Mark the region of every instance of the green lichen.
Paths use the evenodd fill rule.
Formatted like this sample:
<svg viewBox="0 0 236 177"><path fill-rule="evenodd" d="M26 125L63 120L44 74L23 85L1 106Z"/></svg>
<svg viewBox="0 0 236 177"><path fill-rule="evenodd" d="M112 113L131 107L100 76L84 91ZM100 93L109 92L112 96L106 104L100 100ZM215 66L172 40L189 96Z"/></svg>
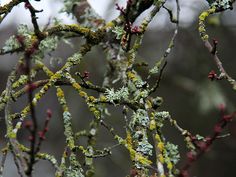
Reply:
<svg viewBox="0 0 236 177"><path fill-rule="evenodd" d="M201 38L203 41L207 41L209 37L207 33L206 32L205 25L204 23L207 17L211 14L215 13L217 9L216 8L214 5L213 7L212 7L206 11L204 11L200 14L199 19L199 26L198 30Z"/></svg>
<svg viewBox="0 0 236 177"><path fill-rule="evenodd" d="M138 142L138 147L137 145L136 151L148 156L152 156L153 146L149 143L147 139L144 139L140 142Z"/></svg>
<svg viewBox="0 0 236 177"><path fill-rule="evenodd" d="M39 49L40 50L43 52L47 53L53 51L57 48L59 40L58 36L50 36L46 38L40 42Z"/></svg>
<svg viewBox="0 0 236 177"><path fill-rule="evenodd" d="M7 136L7 137L11 139L15 139L17 134L12 130L8 129Z"/></svg>
<svg viewBox="0 0 236 177"><path fill-rule="evenodd" d="M33 93L32 105L36 108L38 103L47 92L51 89L56 88L58 101L62 108L62 116L65 139L65 147L59 165L55 157L49 154L39 152L34 154L37 161L41 159L48 160L55 168L57 177L92 177L95 173L94 158L103 157L110 154L114 147L121 146L125 147L129 153L134 171L138 173L136 176L149 176L150 170L154 165L157 166L157 175L161 177L171 177L176 176L176 165L180 158L177 146L167 141L162 129L165 124L165 120L169 120L172 126L178 129L184 137L187 145L192 150L197 150L187 132L178 126L177 122L171 118L169 112L159 110L163 99L157 96L152 97L151 93L155 91L151 78L153 74L161 74L163 63L166 59L174 45L174 41L178 30L178 17L175 21L176 25L173 38L170 41L167 49L161 59L148 69L148 76L138 74L143 68L137 70L139 57L138 51L142 45L144 36L149 24L163 6L168 1L164 0L144 1L131 2L129 9L125 9L119 17L105 24L104 20L96 14L86 1L82 0L76 0L68 1L64 0L64 7L63 11L70 14L74 5L80 6L85 4L85 10L82 9L81 15L75 14L78 24L62 24L62 22L56 21L43 28L41 37L33 32L41 30L37 28L36 19L32 13L33 30L26 25L20 25L17 30L17 34L8 39L5 46L0 52L12 53L20 48L24 53L25 51L29 53L31 48L33 53L29 58L31 63L30 73L31 81L37 83L40 90ZM105 74L105 78L102 84L96 85L82 77L74 79L75 71L79 71L84 67L79 65L84 57L95 45L100 45L101 49L106 53L107 65L108 70ZM78 132L75 137L73 130L72 117L61 85L65 85L74 89L88 108L92 115L92 119L89 124L89 128ZM45 56L56 50L59 42L69 40L73 37L81 37L85 42L80 48L80 50L67 59L62 67L56 71L51 71L44 62ZM12 150L19 148L27 159L31 149L23 146L17 141L18 130L22 129L25 118L31 113L30 102L22 110L6 117L7 132L6 137L10 140L15 140L17 146L13 145ZM2 92L0 99L0 111L10 104L13 101L18 101L18 98L29 92L28 79L28 75L24 73L18 72L12 80L12 84ZM199 34L205 43L209 38L206 28L205 22L209 15L232 8L232 1L228 0L218 0L210 2L210 8L199 15ZM126 138L122 138L116 131L115 127L106 122L112 114L108 113L108 104L114 107L118 105L123 109L122 113L124 118L126 134ZM110 148L106 147L101 150L97 150L97 137L99 134L100 126L107 129L110 134L118 143ZM135 35L126 29L125 25L132 25L136 18L151 5L150 11L144 18ZM16 0L12 0L8 5L0 8L1 17L0 22L4 19L4 15L14 7L10 4L20 3ZM37 81L39 72L43 72L46 76L45 80ZM86 171L84 172L79 162L83 158ZM82 141L83 146L80 145L80 138L82 137L87 140L87 144ZM131 40L128 46L128 41L121 41L121 44L118 40L124 40L126 37ZM204 141L204 137L196 136L198 141ZM15 157L20 159L20 153L16 152ZM25 65L25 62L19 62L19 66ZM156 160L153 160L153 152L155 152ZM234 83L234 79L229 81ZM147 8L145 4L149 4ZM152 136L153 140L149 140ZM154 161L157 163L152 165Z"/></svg>
<svg viewBox="0 0 236 177"><path fill-rule="evenodd" d="M17 39L16 40L16 36L11 36L5 43L4 47L2 48L4 52L7 52L15 50L21 47L21 46Z"/></svg>
<svg viewBox="0 0 236 177"><path fill-rule="evenodd" d="M160 111L162 112L155 112L154 115L156 122L156 124L158 128L162 128L164 124L164 120L168 119L169 117L170 119L170 115L169 112L165 111Z"/></svg>
<svg viewBox="0 0 236 177"><path fill-rule="evenodd" d="M17 28L17 33L20 35L22 35L26 37L30 38L32 33L31 31L26 24L20 24Z"/></svg>
<svg viewBox="0 0 236 177"><path fill-rule="evenodd" d="M173 164L177 164L180 159L180 157L178 149L178 145L175 145L169 142L167 142L165 146L166 153L165 154L165 158L166 158L168 157Z"/></svg>
<svg viewBox="0 0 236 177"><path fill-rule="evenodd" d="M77 4L77 2L78 4L80 0L73 0L67 1L69 0L63 0L64 7L59 11L62 12L66 12L68 15L72 13L72 9L73 5Z"/></svg>
<svg viewBox="0 0 236 177"><path fill-rule="evenodd" d="M216 0L211 3L210 4L211 7L216 7L218 9L223 10L232 9L233 8L232 5L232 0Z"/></svg>
<svg viewBox="0 0 236 177"><path fill-rule="evenodd" d="M65 175L63 176L68 177L84 177L84 175L82 174L80 169L72 168L74 167L71 166L67 167L64 173Z"/></svg>
<svg viewBox="0 0 236 177"><path fill-rule="evenodd" d="M118 40L122 38L122 37L125 33L124 29L123 28L119 26L115 26L113 30L111 31L116 35L116 39L118 39Z"/></svg>
<svg viewBox="0 0 236 177"><path fill-rule="evenodd" d="M107 89L105 93L106 100L107 100L113 103L114 105L115 103L115 101L123 100L127 100L129 96L129 92L127 88L124 87L120 88L120 89L116 91L112 88L111 89Z"/></svg>
<svg viewBox="0 0 236 177"><path fill-rule="evenodd" d="M160 60L156 62L155 66L151 69L150 69L149 73L151 74L155 74L159 72L162 62L163 64L163 59L160 59Z"/></svg>
<svg viewBox="0 0 236 177"><path fill-rule="evenodd" d="M130 123L130 127L133 129L135 129L136 126L139 126L148 127L150 119L149 118L147 111L143 109L138 109L137 111L133 113L132 119Z"/></svg>

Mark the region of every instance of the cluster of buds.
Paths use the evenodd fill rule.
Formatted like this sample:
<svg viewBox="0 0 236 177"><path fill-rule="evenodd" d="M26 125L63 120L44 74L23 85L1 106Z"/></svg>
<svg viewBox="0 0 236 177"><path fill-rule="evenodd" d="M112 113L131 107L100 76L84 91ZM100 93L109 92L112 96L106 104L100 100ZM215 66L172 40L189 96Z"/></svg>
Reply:
<svg viewBox="0 0 236 177"><path fill-rule="evenodd" d="M38 132L38 135L41 140L45 140L46 139L45 136L46 132L47 133L49 128L48 127L49 122L52 116L52 112L49 108L47 111L47 116L45 121L43 130Z"/></svg>
<svg viewBox="0 0 236 177"><path fill-rule="evenodd" d="M190 168L193 162L198 160L201 156L202 155L209 150L210 147L217 138L218 140L218 138L224 129L233 118L236 117L236 112L230 114L226 114L225 106L224 105L220 105L219 107L221 115L221 119L216 123L213 130L213 134L211 136L207 136L204 138L200 139L195 136L191 135L192 134L189 135L190 141L195 147L197 149L191 151L187 153L187 162L180 172L179 177L188 177L189 175L188 169Z"/></svg>
<svg viewBox="0 0 236 177"><path fill-rule="evenodd" d="M127 15L125 12L125 8L120 6L117 2L115 5L116 6L116 10L121 11L119 12L123 15ZM127 0L127 7L128 7L132 5L132 0Z"/></svg>
<svg viewBox="0 0 236 177"><path fill-rule="evenodd" d="M33 6L28 2L25 2L25 6L24 4L25 9L29 9Z"/></svg>
<svg viewBox="0 0 236 177"><path fill-rule="evenodd" d="M219 78L214 70L213 70L209 72L208 77L211 81L215 80L219 80L217 79Z"/></svg>
<svg viewBox="0 0 236 177"><path fill-rule="evenodd" d="M90 75L89 71L84 71L82 78L85 79L89 79L89 75Z"/></svg>
<svg viewBox="0 0 236 177"><path fill-rule="evenodd" d="M52 117L52 112L49 108L47 111L47 116L45 121L44 124L43 130L38 132L38 137L39 139L38 146L40 146L43 140L47 139L46 138L45 136L49 129L48 125L49 125L50 120ZM30 120L28 120L24 122L24 127L30 131L32 131L33 127L33 122ZM36 139L36 137L33 137L31 134L28 138L29 141L32 141Z"/></svg>
<svg viewBox="0 0 236 177"><path fill-rule="evenodd" d="M119 4L117 3L114 5L116 6L116 10L121 11L119 12L123 15L125 15L125 11L124 7L119 6Z"/></svg>
<svg viewBox="0 0 236 177"><path fill-rule="evenodd" d="M139 26L131 26L131 30L132 34L137 34L141 33L141 30Z"/></svg>

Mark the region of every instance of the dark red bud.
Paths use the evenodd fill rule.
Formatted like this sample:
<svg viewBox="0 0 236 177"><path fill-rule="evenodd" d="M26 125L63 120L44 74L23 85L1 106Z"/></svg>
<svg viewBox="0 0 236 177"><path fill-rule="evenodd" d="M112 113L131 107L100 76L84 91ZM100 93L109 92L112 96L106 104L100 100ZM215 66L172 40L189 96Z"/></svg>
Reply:
<svg viewBox="0 0 236 177"><path fill-rule="evenodd" d="M128 0L127 3L129 5L133 4L132 3L132 0Z"/></svg>
<svg viewBox="0 0 236 177"><path fill-rule="evenodd" d="M137 170L135 169L131 169L130 172L130 177L136 177L138 174Z"/></svg>
<svg viewBox="0 0 236 177"><path fill-rule="evenodd" d="M208 146L206 142L202 141L197 144L201 151L206 151L208 148Z"/></svg>
<svg viewBox="0 0 236 177"><path fill-rule="evenodd" d="M52 117L52 113L51 109L47 109L47 113L46 111L47 115L47 117L50 118Z"/></svg>
<svg viewBox="0 0 236 177"><path fill-rule="evenodd" d="M189 174L187 170L183 170L182 172L181 170L180 177L189 177Z"/></svg>
<svg viewBox="0 0 236 177"><path fill-rule="evenodd" d="M212 138L208 136L206 137L205 138L206 143L211 141L212 139Z"/></svg>
<svg viewBox="0 0 236 177"><path fill-rule="evenodd" d="M40 139L45 140L46 138L45 137L45 133L43 131L39 131L38 134Z"/></svg>
<svg viewBox="0 0 236 177"><path fill-rule="evenodd" d="M32 121L30 120L28 120L24 122L24 127L28 129L32 127Z"/></svg>
<svg viewBox="0 0 236 177"><path fill-rule="evenodd" d="M187 155L188 160L191 161L191 162L196 160L196 155L192 153L194 152L188 152Z"/></svg>
<svg viewBox="0 0 236 177"><path fill-rule="evenodd" d="M32 83L30 84L28 84L26 90L28 92L30 92L36 89L37 87L37 85Z"/></svg>
<svg viewBox="0 0 236 177"><path fill-rule="evenodd" d="M30 3L28 2L26 2L25 5L25 9L28 9L32 7Z"/></svg>
<svg viewBox="0 0 236 177"><path fill-rule="evenodd" d="M224 115L223 118L223 120L227 122L232 121L233 117L233 115Z"/></svg>
<svg viewBox="0 0 236 177"><path fill-rule="evenodd" d="M218 109L222 112L226 111L225 110L225 106L222 102L222 104L219 104Z"/></svg>
<svg viewBox="0 0 236 177"><path fill-rule="evenodd" d="M222 131L222 127L218 124L216 124L214 128L214 132L217 133L221 133Z"/></svg>
<svg viewBox="0 0 236 177"><path fill-rule="evenodd" d="M213 44L216 45L218 44L218 40L214 39L213 40Z"/></svg>
<svg viewBox="0 0 236 177"><path fill-rule="evenodd" d="M89 74L91 74L87 71L84 71L83 76L83 78L88 79L89 78Z"/></svg>
<svg viewBox="0 0 236 177"><path fill-rule="evenodd" d="M46 132L50 129L47 127L45 127L44 130Z"/></svg>
<svg viewBox="0 0 236 177"><path fill-rule="evenodd" d="M214 80L217 79L217 75L213 69L210 73L209 71L208 78L212 81Z"/></svg>
<svg viewBox="0 0 236 177"><path fill-rule="evenodd" d="M28 135L28 139L29 141L33 141L34 139L34 137L30 135L29 137Z"/></svg>

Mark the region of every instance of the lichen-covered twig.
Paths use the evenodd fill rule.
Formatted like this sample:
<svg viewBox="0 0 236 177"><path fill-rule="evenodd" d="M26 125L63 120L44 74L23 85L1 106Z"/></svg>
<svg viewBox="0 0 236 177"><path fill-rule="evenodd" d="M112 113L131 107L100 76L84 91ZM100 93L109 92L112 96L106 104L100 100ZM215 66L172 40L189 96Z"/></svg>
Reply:
<svg viewBox="0 0 236 177"><path fill-rule="evenodd" d="M228 0L227 2L226 0L226 4L218 5L220 6L215 5L211 6L211 8L201 13L199 17L199 33L203 42L205 46L208 50L213 56L213 58L219 70L220 74L219 78L225 78L232 86L235 91L236 89L236 81L228 74L224 68L222 63L219 57L218 56L216 49L216 45L214 43L213 47L209 41L209 37L206 31L205 26L205 21L208 16L215 13L219 12L224 11L231 8L232 6L232 4L228 6L227 5ZM234 2L233 0L232 3Z"/></svg>
<svg viewBox="0 0 236 177"><path fill-rule="evenodd" d="M18 146L18 141L16 135L15 131L14 133L13 123L9 112L10 110L10 100L8 100L5 107L5 125L6 123L7 132L6 136L9 141L9 147L10 151L13 155L14 161L18 171L18 174L22 177L26 176L25 175L25 171L27 167L26 162L24 158L24 156L22 152ZM12 86L13 81L14 83L16 73L15 68L14 68L10 75L9 75L6 87L6 97L10 97Z"/></svg>
<svg viewBox="0 0 236 177"><path fill-rule="evenodd" d="M167 62L167 58L175 46L175 42L179 27L179 16L181 4L176 0L176 14L167 5L168 0L128 0L126 7L116 6L120 13L118 17L107 23L100 16L96 14L86 0L64 0L63 12L75 15L79 24L63 24L57 21L52 26L50 22L42 30L38 23L37 14L43 10L36 10L29 0L13 0L0 8L0 24L16 5L24 2L26 10L30 11L32 30L26 25L20 25L17 29L17 34L10 37L0 51L0 55L15 53L21 55L18 66L13 69L8 78L6 89L2 91L0 98L0 111L5 109L6 138L7 142L3 151L3 157L0 166L0 175L2 175L7 152L11 153L20 176L33 176L35 165L39 160L47 160L53 165L56 177L93 177L96 171L96 164L94 163L97 158L104 158L111 154L114 147L124 147L128 152L132 165L129 177L140 176L170 177L187 174L192 162L196 161L215 140L221 137L222 130L236 114L222 114L222 119L215 125L213 135L209 138L205 138L199 135L193 135L187 130L180 127L176 120L171 117L169 112L159 110L163 100L160 96L152 97L159 87ZM148 76L144 78L137 67L143 65L137 64L139 50L140 50L149 25L162 8L169 13L169 21L175 24L174 32L162 57L148 71ZM62 108L62 122L64 129L65 146L59 163L54 156L46 152L41 152L41 145L49 128L48 124L52 113L49 111L42 130L38 132L38 123L36 117L36 111L38 104L46 93L52 88L56 88L56 96ZM209 3L210 8L199 16L199 33L205 45L213 57L220 71L219 78L215 72L211 72L208 77L213 80L226 78L236 89L235 82L226 72L217 54L217 41L213 40L213 45L209 42L204 23L207 17L211 14L231 9L234 0L219 0ZM86 54L98 44L106 55L106 70L102 86L96 85L91 82L87 71L81 74L80 65ZM76 133L74 127L71 113L64 90L64 86L74 89L86 105L92 116L88 128L84 127ZM66 59L64 64L60 69L53 71L46 65L45 56L51 57L52 52L56 49L61 40L67 40L74 37L84 38L85 42L72 56ZM180 158L177 145L170 143L161 128L166 124L166 119L170 122L172 127L178 130L183 137L187 147L190 151L186 165L178 172L177 165ZM123 137L119 134L112 122L108 123L107 119L112 120L113 110L110 114L108 107L122 107L123 116L125 120L122 126L125 130ZM110 133L115 144L107 146L104 144L102 148L96 147L100 128L105 128ZM10 114L10 103L19 101L24 94L28 94L28 104L18 112ZM25 129L30 130L30 147L21 144L18 140L19 131ZM135 21L145 10L151 8L139 26L134 26ZM156 82L152 84L149 80L154 74L158 74ZM27 122L26 116L31 116L32 120L30 128ZM81 144L80 137L85 138L87 143ZM40 78L40 72L44 72L44 79ZM151 136L153 140L149 141Z"/></svg>
<svg viewBox="0 0 236 177"><path fill-rule="evenodd" d="M3 20L11 11L15 6L23 2L24 1L18 0L11 0L9 3L3 6L0 6L0 25ZM2 15L3 13L3 17Z"/></svg>
<svg viewBox="0 0 236 177"><path fill-rule="evenodd" d="M7 156L8 152L8 148L5 148L1 150L2 156L1 162L0 165L0 176L2 177L3 176L3 172L5 163Z"/></svg>

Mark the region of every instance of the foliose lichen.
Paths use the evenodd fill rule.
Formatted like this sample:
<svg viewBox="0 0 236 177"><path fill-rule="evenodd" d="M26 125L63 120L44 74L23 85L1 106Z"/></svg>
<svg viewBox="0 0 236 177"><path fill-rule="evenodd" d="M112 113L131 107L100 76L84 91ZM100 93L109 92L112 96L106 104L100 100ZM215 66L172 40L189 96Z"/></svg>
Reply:
<svg viewBox="0 0 236 177"><path fill-rule="evenodd" d="M149 125L149 121L150 121L147 111L143 109L138 109L137 111L133 113L132 119L130 123L130 126L133 130L136 126L140 126L147 127Z"/></svg>
<svg viewBox="0 0 236 177"><path fill-rule="evenodd" d="M108 89L106 90L105 95L106 99L112 103L113 103L114 105L115 101L122 100L127 100L129 96L129 93L128 88L124 87L120 88L119 90L115 91L114 88Z"/></svg>
<svg viewBox="0 0 236 177"><path fill-rule="evenodd" d="M4 47L2 48L4 52L6 52L14 50L19 48L20 46L20 44L16 38L16 36L11 36L5 43Z"/></svg>

